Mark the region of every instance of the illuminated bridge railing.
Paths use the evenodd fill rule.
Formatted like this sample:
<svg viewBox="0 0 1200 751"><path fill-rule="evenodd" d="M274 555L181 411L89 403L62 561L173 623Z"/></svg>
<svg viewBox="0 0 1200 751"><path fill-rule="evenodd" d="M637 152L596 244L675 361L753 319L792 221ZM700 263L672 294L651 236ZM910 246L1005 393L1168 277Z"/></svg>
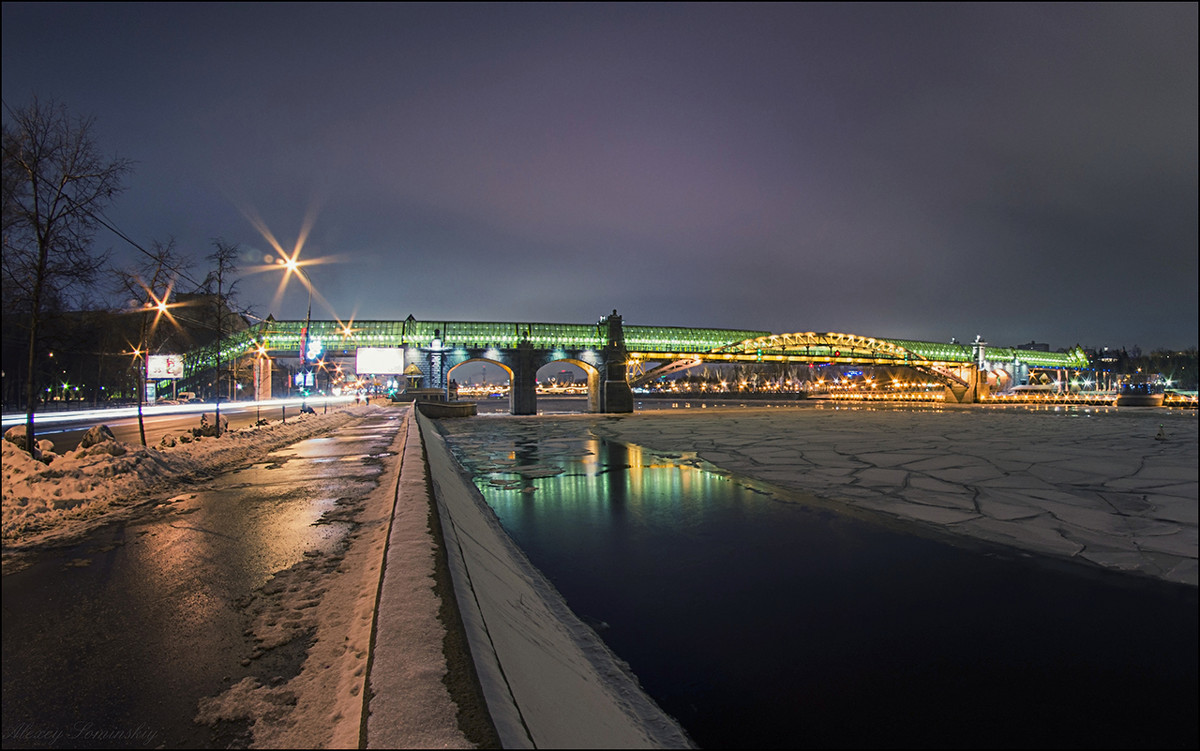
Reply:
<svg viewBox="0 0 1200 751"><path fill-rule="evenodd" d="M517 347L524 337L537 349L600 349L606 344L606 330L602 325L522 322L420 321L356 321L351 324L322 320L309 321L310 338L319 339L325 352L337 355L353 355L359 347L429 346L438 338L447 346L508 349ZM652 353L702 353L738 341L768 334L761 331L675 327L623 326L628 350ZM222 360L227 360L252 353L260 341L271 355L298 354L305 322L290 320L267 320L224 339L221 344ZM198 349L186 357L188 374L197 373L216 366L216 346Z"/></svg>
<svg viewBox="0 0 1200 751"><path fill-rule="evenodd" d="M768 335L769 332L743 330L711 329L694 329L675 327L654 327L628 326L624 329L626 347L629 351L647 354L696 354L705 353L741 341Z"/></svg>
<svg viewBox="0 0 1200 751"><path fill-rule="evenodd" d="M395 321L357 321L350 328L331 321L312 321L311 336L321 338L327 349L352 351L358 347L430 346L436 337L449 346L515 348L526 336L536 349L568 348L573 349L603 348L607 331L599 324L571 324L524 322ZM676 351L698 352L707 351L752 336L761 336L765 332L674 327L624 326L627 348L667 352ZM275 321L263 330L273 350L296 350L304 321Z"/></svg>
<svg viewBox="0 0 1200 751"><path fill-rule="evenodd" d="M1047 368L1088 368L1088 360L1080 347L1065 353L986 346L985 358L992 362L1021 362L1030 367ZM924 359L941 362L971 362L974 358L972 345L952 344L911 340L888 339L884 340L903 348Z"/></svg>

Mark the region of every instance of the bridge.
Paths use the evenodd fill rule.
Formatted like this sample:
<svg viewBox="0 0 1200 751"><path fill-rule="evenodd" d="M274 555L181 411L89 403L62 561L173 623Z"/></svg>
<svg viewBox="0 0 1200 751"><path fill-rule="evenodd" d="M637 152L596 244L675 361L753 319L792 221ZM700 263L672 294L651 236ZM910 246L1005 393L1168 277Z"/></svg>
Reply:
<svg viewBox="0 0 1200 751"><path fill-rule="evenodd" d="M269 367L270 357L299 358L306 343L311 356L319 349L323 357L352 357L362 348L399 349L410 373L415 366L424 384L433 389L445 389L450 369L471 361L495 363L510 377L510 413L536 414L536 372L545 365L560 361L579 366L588 376L589 411L608 413L630 412L633 407L631 387L704 363L808 363L908 367L944 383L948 400L967 403L979 399L989 387L1025 382L1031 369L1078 369L1089 365L1082 350L1060 353L988 347L982 340L966 345L866 337L852 334L811 332L783 334L751 330L673 327L625 326L616 311L593 324L511 322L418 321L411 316L404 321L281 321L270 318L185 356L185 379L215 368L218 355L225 362L256 355Z"/></svg>

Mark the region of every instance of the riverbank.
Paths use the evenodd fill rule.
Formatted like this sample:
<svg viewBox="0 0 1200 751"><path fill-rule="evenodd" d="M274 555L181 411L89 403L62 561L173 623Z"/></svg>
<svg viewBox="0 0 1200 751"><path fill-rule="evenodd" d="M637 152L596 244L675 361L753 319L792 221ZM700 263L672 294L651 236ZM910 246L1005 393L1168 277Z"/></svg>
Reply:
<svg viewBox="0 0 1200 751"><path fill-rule="evenodd" d="M681 748L693 745L682 728L648 697L626 666L587 625L578 619L555 589L512 541L451 454L433 421L418 417L457 601L480 684L503 748Z"/></svg>

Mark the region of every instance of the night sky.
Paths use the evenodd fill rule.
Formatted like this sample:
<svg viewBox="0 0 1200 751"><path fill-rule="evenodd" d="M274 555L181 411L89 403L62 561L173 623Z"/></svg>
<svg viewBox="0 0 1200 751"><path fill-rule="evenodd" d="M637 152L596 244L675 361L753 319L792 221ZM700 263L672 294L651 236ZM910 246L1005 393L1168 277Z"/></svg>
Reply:
<svg viewBox="0 0 1200 751"><path fill-rule="evenodd" d="M258 227L265 227L289 252L304 235L300 258L331 261L307 268L319 294L312 315L322 318L593 322L616 307L628 324L838 332L937 341L983 339L1002 347L1036 341L1059 347L1194 348L1198 337L1197 4L668 5L60 4L3 3L3 101L9 109L53 98L75 115L94 116L101 150L136 161L127 189L105 215L143 247L170 237L201 258L216 237L241 244L247 269L275 252ZM298 284L277 298L278 270L245 275L241 296L259 317L304 318L306 295ZM104 231L97 242L128 258L130 245Z"/></svg>

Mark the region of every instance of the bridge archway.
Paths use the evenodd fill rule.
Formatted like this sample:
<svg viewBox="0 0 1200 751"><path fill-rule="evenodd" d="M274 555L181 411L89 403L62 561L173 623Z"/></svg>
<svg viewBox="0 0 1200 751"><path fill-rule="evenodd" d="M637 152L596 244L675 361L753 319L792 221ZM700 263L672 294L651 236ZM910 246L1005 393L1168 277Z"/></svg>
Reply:
<svg viewBox="0 0 1200 751"><path fill-rule="evenodd" d="M995 391L1004 391L1009 389L1014 385L1015 381L1014 377L1007 367L999 365L993 365L988 371L988 384L989 388Z"/></svg>
<svg viewBox="0 0 1200 751"><path fill-rule="evenodd" d="M597 365L587 360L559 350L550 351L544 350L540 352L532 351L527 354L528 361L522 361L519 355L515 357L493 357L486 354L461 351L448 357L448 366L445 372L445 384L449 383L459 369L473 364L494 365L501 369L507 378L510 405L513 414L537 414L536 375L544 369L557 365L568 364L582 371L587 378L587 412L598 412L601 407L602 371Z"/></svg>
<svg viewBox="0 0 1200 751"><path fill-rule="evenodd" d="M601 376L601 370L593 364L580 359L568 356L564 356L549 360L539 368L539 373L543 368L560 363L566 363L581 369L586 376L587 382L587 412L600 412Z"/></svg>
<svg viewBox="0 0 1200 751"><path fill-rule="evenodd" d="M472 364L481 363L487 365L495 365L505 372L506 376L511 379L514 374L510 366L501 360L480 356L455 361L447 372L448 376L461 367Z"/></svg>
<svg viewBox="0 0 1200 751"><path fill-rule="evenodd" d="M449 369L446 374L447 379L453 379L453 375L456 371L463 372L459 369L473 364L494 365L505 374L510 386L513 380L514 374L512 368L501 360L482 356L479 356L455 362Z"/></svg>

